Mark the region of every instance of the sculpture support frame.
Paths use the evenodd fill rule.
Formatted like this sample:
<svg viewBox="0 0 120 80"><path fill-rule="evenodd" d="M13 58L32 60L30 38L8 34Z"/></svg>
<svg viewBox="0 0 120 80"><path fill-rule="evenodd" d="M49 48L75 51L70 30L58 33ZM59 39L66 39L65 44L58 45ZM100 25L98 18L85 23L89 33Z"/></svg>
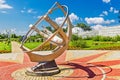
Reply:
<svg viewBox="0 0 120 80"><path fill-rule="evenodd" d="M34 62L38 62L38 64L37 65L33 67L28 69L26 73L29 75L53 75L59 73L60 71L56 64L55 59L58 57L67 50L69 42L71 37L72 31L71 29L72 25L70 20L68 16L69 11L68 13L68 7L64 5L60 5L58 2L54 2L56 3L49 9L47 13L40 18L35 24L31 26L29 31L27 33L23 39L21 45L21 49L25 50L25 54L26 52L30 58L31 61ZM47 39L42 43L42 44L35 48L29 51L25 49L23 45L26 40L27 40L29 33L30 35L32 30L35 31L45 38ZM57 47L52 51L52 54L44 55L34 54L34 51L40 50L41 47L47 43L49 42L50 42L54 43ZM57 23L50 19L50 16L49 18L48 14L52 14L53 11L57 9L61 9L61 10L63 13L65 17L65 18L62 24L60 25L57 24ZM44 20L50 24L55 30L55 32L53 33L49 31L47 31L51 33L49 35L43 32L37 28L37 25L41 23L42 20ZM67 25L67 33L64 32L62 28L66 23ZM55 41L54 38L56 38L57 36L58 41Z"/></svg>

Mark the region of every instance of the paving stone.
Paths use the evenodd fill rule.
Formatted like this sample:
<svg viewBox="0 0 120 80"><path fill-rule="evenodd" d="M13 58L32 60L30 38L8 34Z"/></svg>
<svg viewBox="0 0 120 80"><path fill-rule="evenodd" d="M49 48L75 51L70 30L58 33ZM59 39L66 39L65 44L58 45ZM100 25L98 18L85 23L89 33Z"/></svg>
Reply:
<svg viewBox="0 0 120 80"><path fill-rule="evenodd" d="M0 57L0 80L119 80L120 72L120 63L119 56L120 51L101 50L73 50L65 51L60 57L56 59L56 61L61 71L60 73L52 76L29 76L25 74L26 70L26 68L31 67L37 64L38 63L31 62L29 59L28 55L22 52L21 54L21 50L19 48L19 44L15 42L13 42L20 51L18 52L15 50L11 50L15 53L3 54L5 55L1 54ZM47 51L43 51L43 53L48 53ZM37 53L39 53L38 51Z"/></svg>

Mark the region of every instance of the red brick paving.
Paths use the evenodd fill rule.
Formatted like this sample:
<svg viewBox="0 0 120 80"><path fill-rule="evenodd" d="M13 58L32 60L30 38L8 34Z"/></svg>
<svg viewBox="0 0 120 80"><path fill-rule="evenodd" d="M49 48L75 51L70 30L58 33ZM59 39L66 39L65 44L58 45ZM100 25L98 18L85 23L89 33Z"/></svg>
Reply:
<svg viewBox="0 0 120 80"><path fill-rule="evenodd" d="M65 53L61 55L58 59L56 59L57 64L60 65L68 66L68 68L72 68L74 70L72 74L69 76L64 76L58 80L101 80L103 77L103 73L100 71L102 70L100 70L93 65L96 65L101 68L106 72L105 75L108 76L120 76L120 69L112 69L111 71L109 67L112 65L115 65L120 64L120 60L107 61L103 62L105 61L101 62L95 62L88 64L87 65L87 61L94 59L105 54L106 54L108 53L103 53L95 55L89 56L90 57L85 57L78 59L72 60L68 62L65 62L66 52ZM14 80L11 75L13 72L19 69L26 68L26 67L30 67L36 64L36 63L31 62L29 59L28 55L26 54L24 54L24 60L23 64L10 62L0 62L0 80ZM104 80L117 80L117 79L105 77L107 78ZM102 66L103 65L105 66ZM89 78L90 77L92 78Z"/></svg>

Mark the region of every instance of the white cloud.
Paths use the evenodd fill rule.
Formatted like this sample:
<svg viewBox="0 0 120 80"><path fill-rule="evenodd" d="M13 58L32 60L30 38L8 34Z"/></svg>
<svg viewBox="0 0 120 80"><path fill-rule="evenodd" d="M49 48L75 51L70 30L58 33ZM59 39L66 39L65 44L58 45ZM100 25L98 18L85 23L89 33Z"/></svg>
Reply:
<svg viewBox="0 0 120 80"><path fill-rule="evenodd" d="M113 23L116 21L114 20L107 20L103 22L105 23L103 24L108 24Z"/></svg>
<svg viewBox="0 0 120 80"><path fill-rule="evenodd" d="M112 0L102 0L103 2L108 3Z"/></svg>
<svg viewBox="0 0 120 80"><path fill-rule="evenodd" d="M7 2L4 0L0 0L0 9L12 9L13 7L5 3Z"/></svg>
<svg viewBox="0 0 120 80"><path fill-rule="evenodd" d="M109 12L118 13L120 11L116 9L117 8L111 7L110 8Z"/></svg>
<svg viewBox="0 0 120 80"><path fill-rule="evenodd" d="M114 13L119 13L119 10L114 9Z"/></svg>
<svg viewBox="0 0 120 80"><path fill-rule="evenodd" d="M35 14L38 12L32 9L26 9L25 7L19 12L24 13L26 13L33 14L31 13Z"/></svg>
<svg viewBox="0 0 120 80"><path fill-rule="evenodd" d="M97 25L93 25L95 26L91 26L93 30L100 30L105 27L107 26Z"/></svg>
<svg viewBox="0 0 120 80"><path fill-rule="evenodd" d="M115 20L106 20L105 22L104 18L100 17L87 18L86 16L85 21L89 24L109 24L115 22Z"/></svg>
<svg viewBox="0 0 120 80"><path fill-rule="evenodd" d="M72 23L73 22L77 20L79 20L79 17L73 13L72 12L69 16L69 17ZM62 24L65 18L66 17L59 17L54 20L59 24Z"/></svg>
<svg viewBox="0 0 120 80"><path fill-rule="evenodd" d="M65 18L66 17L59 17L55 19L55 22L59 23L57 24L62 24Z"/></svg>
<svg viewBox="0 0 120 80"><path fill-rule="evenodd" d="M103 11L104 16L105 15L108 15L108 12L107 11Z"/></svg>
<svg viewBox="0 0 120 80"><path fill-rule="evenodd" d="M72 32L73 34L77 34L83 32L84 30L83 29L78 27L74 27L73 29L72 27Z"/></svg>
<svg viewBox="0 0 120 80"><path fill-rule="evenodd" d="M79 17L73 13L72 12L69 16L69 17L72 23L73 22L77 20L79 20Z"/></svg>
<svg viewBox="0 0 120 80"><path fill-rule="evenodd" d="M102 24L104 21L105 20L101 17L88 18L86 16L85 21L89 24Z"/></svg>
<svg viewBox="0 0 120 80"><path fill-rule="evenodd" d="M102 16L101 17L105 15L101 14L98 16Z"/></svg>
<svg viewBox="0 0 120 80"><path fill-rule="evenodd" d="M112 7L111 6L109 11L112 12L113 12L114 8Z"/></svg>
<svg viewBox="0 0 120 80"><path fill-rule="evenodd" d="M107 11L103 11L99 16L101 16L101 17L106 15L107 17L108 13Z"/></svg>

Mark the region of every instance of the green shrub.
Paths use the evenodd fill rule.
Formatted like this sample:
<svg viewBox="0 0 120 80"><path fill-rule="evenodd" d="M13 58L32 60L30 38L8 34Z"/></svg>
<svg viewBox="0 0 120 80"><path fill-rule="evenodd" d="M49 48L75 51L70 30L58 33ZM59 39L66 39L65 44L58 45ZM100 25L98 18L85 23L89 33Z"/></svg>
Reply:
<svg viewBox="0 0 120 80"><path fill-rule="evenodd" d="M120 46L107 46L109 47L103 46L105 47L97 48L95 49L97 50L120 50Z"/></svg>
<svg viewBox="0 0 120 80"><path fill-rule="evenodd" d="M101 36L96 36L92 37L92 40L95 41L99 41Z"/></svg>
<svg viewBox="0 0 120 80"><path fill-rule="evenodd" d="M101 36L100 39L100 41L111 41L112 38L108 36Z"/></svg>
<svg viewBox="0 0 120 80"><path fill-rule="evenodd" d="M88 37L84 38L84 40L92 40L93 37L86 36Z"/></svg>
<svg viewBox="0 0 120 80"><path fill-rule="evenodd" d="M82 40L78 40L76 41L72 41L71 45L72 43L72 46L77 47L86 48L87 46L86 42Z"/></svg>
<svg viewBox="0 0 120 80"><path fill-rule="evenodd" d="M91 40L96 41L111 41L112 39L112 37L106 36L96 36L91 38L93 39Z"/></svg>
<svg viewBox="0 0 120 80"><path fill-rule="evenodd" d="M120 36L118 34L116 37L115 35L115 39L118 41L120 41Z"/></svg>
<svg viewBox="0 0 120 80"><path fill-rule="evenodd" d="M76 35L72 35L71 40L71 41L75 41L83 39L82 38Z"/></svg>
<svg viewBox="0 0 120 80"><path fill-rule="evenodd" d="M113 42L117 42L117 38L116 37L112 37L111 41Z"/></svg>

